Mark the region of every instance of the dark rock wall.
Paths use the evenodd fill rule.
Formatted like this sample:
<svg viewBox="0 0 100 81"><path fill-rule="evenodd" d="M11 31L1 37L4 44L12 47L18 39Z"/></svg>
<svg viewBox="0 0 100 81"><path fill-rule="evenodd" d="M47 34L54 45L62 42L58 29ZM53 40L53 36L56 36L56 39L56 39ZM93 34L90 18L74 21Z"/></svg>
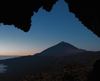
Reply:
<svg viewBox="0 0 100 81"><path fill-rule="evenodd" d="M29 31L31 24L31 20L32 14L33 16L35 11L36 13L39 9L41 7L47 11L50 11L55 3L56 3L57 0L25 0L21 2L20 0L1 0L0 3L0 23L3 23L7 25L12 25L12 24L16 27L21 29L22 30L26 32Z"/></svg>
<svg viewBox="0 0 100 81"><path fill-rule="evenodd" d="M0 23L3 23L8 25L12 25L12 24L16 27L21 29L22 30L26 32L29 31L31 24L31 20L32 14L33 16L35 11L36 13L39 9L41 7L47 11L50 11L51 10L53 6L58 0L25 0L21 2L20 0L0 0ZM90 30L96 34L96 35L100 37L100 28L99 30L100 24L99 25L100 21L99 8L100 7L98 3L99 3L99 0L97 1L98 0L93 1L95 0L65 0L66 4L67 2L69 7L70 12L74 13L75 15L82 23L83 24Z"/></svg>
<svg viewBox="0 0 100 81"><path fill-rule="evenodd" d="M90 72L88 79L88 81L100 81L100 60L97 60L94 64L94 66L92 72Z"/></svg>
<svg viewBox="0 0 100 81"><path fill-rule="evenodd" d="M100 37L100 27L99 29L100 25L100 17L99 13L100 15L99 8L100 7L98 3L100 2L96 0L95 1L93 0L65 0L66 3L67 1L69 8L70 12L74 13L75 15L82 23L83 24L90 30L94 32L96 35Z"/></svg>

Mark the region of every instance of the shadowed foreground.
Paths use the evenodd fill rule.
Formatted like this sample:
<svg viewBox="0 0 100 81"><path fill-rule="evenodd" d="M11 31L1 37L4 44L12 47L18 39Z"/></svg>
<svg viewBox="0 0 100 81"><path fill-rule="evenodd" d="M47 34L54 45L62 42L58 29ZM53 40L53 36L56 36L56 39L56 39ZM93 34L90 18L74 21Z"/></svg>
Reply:
<svg viewBox="0 0 100 81"><path fill-rule="evenodd" d="M6 60L1 62L0 60L0 63L3 63L7 65L8 67L7 73L4 74L0 74L0 81L67 81L65 80L70 81L90 81L90 80L87 79L90 78L92 79L95 76L91 76L92 71L93 69L93 65L97 59L100 59L100 57L99 53L94 53L92 56L91 54L89 55L84 55L86 56L82 55L76 56L77 55L63 57L63 56L61 57L39 56L38 55L34 56L21 57L19 58ZM92 81L99 81L95 79L93 80ZM86 53L88 54L90 53Z"/></svg>
<svg viewBox="0 0 100 81"><path fill-rule="evenodd" d="M100 59L100 51L88 51L81 49L78 48L68 43L61 41L63 42L58 43L58 44L51 47L45 50L40 53L33 55L29 56L25 56L19 57L3 60L0 61L0 64L4 64L4 65L8 66L7 69L6 73L0 74L0 81L100 81L99 77L98 73L100 72L100 61L96 61L99 59ZM97 80L98 78L99 80Z"/></svg>

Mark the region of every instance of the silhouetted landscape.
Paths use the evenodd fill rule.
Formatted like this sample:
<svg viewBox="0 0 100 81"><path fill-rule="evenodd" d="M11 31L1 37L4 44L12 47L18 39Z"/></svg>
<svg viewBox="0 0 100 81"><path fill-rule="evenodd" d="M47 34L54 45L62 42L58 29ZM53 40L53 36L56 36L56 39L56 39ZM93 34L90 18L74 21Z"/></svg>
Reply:
<svg viewBox="0 0 100 81"><path fill-rule="evenodd" d="M3 64L7 66L7 71L5 73L1 73L0 76L0 81L90 81L90 76L92 76L94 65L95 62L99 59L100 59L100 51L89 51L81 49L78 48L68 43L62 41L58 44L51 47L45 50L40 53L33 55L18 57L4 60L0 60L0 64Z"/></svg>
<svg viewBox="0 0 100 81"><path fill-rule="evenodd" d="M99 36L100 38L100 16L99 1L95 0L41 0L27 0L23 1L15 0L11 1L13 0L4 1L6 0L1 0L0 3L0 29L0 42L0 58L1 56L0 63L0 81L100 81L100 41ZM6 56L7 55L21 55L18 57L8 57L4 59L6 57L1 57L2 55ZM53 46L49 47L51 45L61 40L65 40ZM87 49L95 50L99 50L99 51L90 51ZM18 28L19 30L14 29L14 28ZM40 52L42 49L45 51ZM48 11L51 14L47 14ZM71 43L63 42L67 41ZM25 32L21 32L20 30L24 31ZM75 44L76 46L73 45Z"/></svg>

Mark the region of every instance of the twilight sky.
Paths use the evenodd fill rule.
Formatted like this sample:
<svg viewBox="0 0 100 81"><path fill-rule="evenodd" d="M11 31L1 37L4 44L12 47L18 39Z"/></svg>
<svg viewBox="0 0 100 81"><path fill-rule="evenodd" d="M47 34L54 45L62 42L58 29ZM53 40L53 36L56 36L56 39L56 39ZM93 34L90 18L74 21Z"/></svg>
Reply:
<svg viewBox="0 0 100 81"><path fill-rule="evenodd" d="M0 55L22 55L33 54L37 52L40 52L45 49L60 42L60 41L64 41L72 44L79 48L90 50L100 51L100 38L99 38L95 35L89 30L82 25L81 22L77 21L79 20L75 18L74 14L70 13L69 14L68 6L62 1L64 0L59 0L61 1L57 2L55 6L54 6L52 11L50 12L49 13L44 10L40 9L38 13L34 13L36 14L32 17L32 26L29 32L27 32L27 33L15 28L16 27L0 24Z"/></svg>

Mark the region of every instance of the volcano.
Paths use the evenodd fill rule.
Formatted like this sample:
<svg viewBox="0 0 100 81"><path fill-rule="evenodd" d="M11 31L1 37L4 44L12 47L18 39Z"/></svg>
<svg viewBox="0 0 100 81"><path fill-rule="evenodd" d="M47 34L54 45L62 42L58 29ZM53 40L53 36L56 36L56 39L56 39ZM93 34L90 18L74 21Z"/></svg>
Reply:
<svg viewBox="0 0 100 81"><path fill-rule="evenodd" d="M59 43L49 48L48 48L40 53L42 54L40 55L47 56L66 56L71 54L75 54L83 52L87 51L86 50L80 49L66 42L63 41Z"/></svg>

